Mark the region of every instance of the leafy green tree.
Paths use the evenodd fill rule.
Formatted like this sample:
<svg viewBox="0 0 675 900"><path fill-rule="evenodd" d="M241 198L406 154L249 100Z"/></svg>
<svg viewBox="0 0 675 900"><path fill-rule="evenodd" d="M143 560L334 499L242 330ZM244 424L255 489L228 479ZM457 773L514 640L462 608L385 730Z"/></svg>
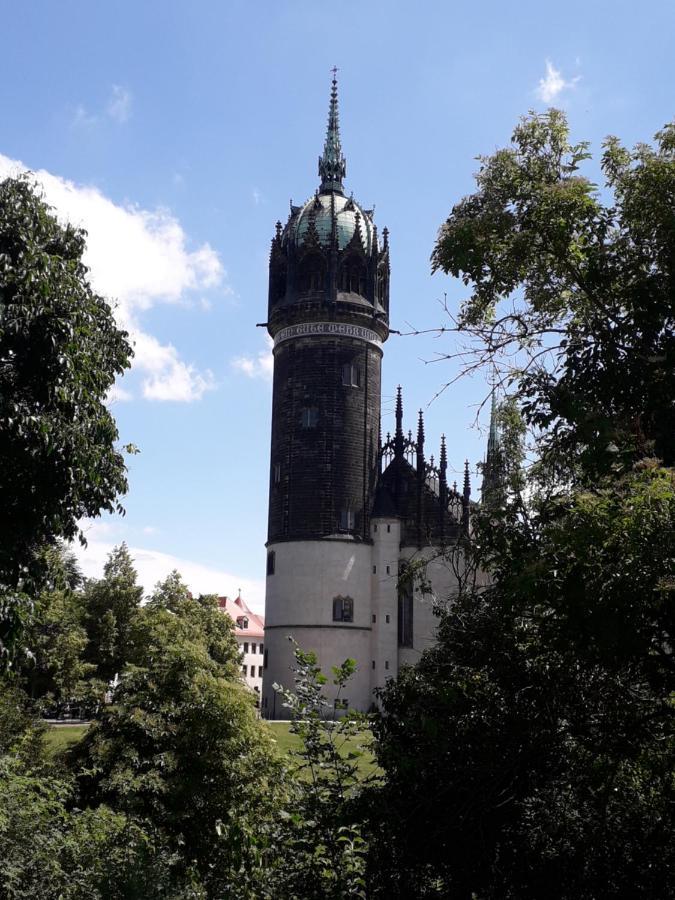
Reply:
<svg viewBox="0 0 675 900"><path fill-rule="evenodd" d="M490 573L490 583L478 587L468 578L453 606L441 615L438 644L382 692L382 715L375 720L376 753L387 778L370 800L370 864L374 895L473 898L584 898L668 896L675 871L673 844L673 606L675 545L673 261L675 257L675 223L669 198L675 194L675 125L657 134L655 148L641 145L631 153L609 138L602 161L607 190L603 196L579 173L589 147L570 144L563 114L553 111L521 121L511 147L481 161L477 192L457 205L440 233L433 259L435 266L463 278L472 290L456 321L483 361L510 383L514 399L504 419L512 426L502 451L516 453L522 433L518 415L533 429L535 464L506 484L500 502L477 512L470 552L473 565Z"/></svg>
<svg viewBox="0 0 675 900"><path fill-rule="evenodd" d="M161 834L174 854L173 872L180 881L194 869L210 896L248 896L240 893L254 842L250 837L256 822L264 820L275 791L276 766L271 743L256 718L253 697L240 679L239 653L230 620L219 611L215 596L192 599L175 572L157 588L147 605L136 610L131 622L128 661L111 705L105 708L74 753L73 765L79 766L80 803L95 809L101 803L134 818L146 820Z"/></svg>
<svg viewBox="0 0 675 900"><path fill-rule="evenodd" d="M295 690L289 691L276 684L291 718L291 732L298 735L302 742L300 750L296 752L280 814L265 861L266 873L258 881L261 896L311 899L365 897L367 844L360 827L355 802L362 784L358 769L358 760L364 752L355 745L365 726L364 717L351 711L336 719L334 702L327 699L322 690L328 679L320 670L315 652L303 651L296 643L294 650L295 662ZM339 699L355 670L355 661L347 658L341 667L333 667L333 680Z"/></svg>
<svg viewBox="0 0 675 900"><path fill-rule="evenodd" d="M457 330L470 341L478 361L498 368L503 379L515 382L527 423L545 431L540 450L567 477L592 478L652 454L671 466L675 461L675 350L674 263L675 225L672 200L675 189L675 123L668 124L655 137L655 146L640 144L631 152L613 137L606 140L600 167L606 182L602 193L580 170L590 155L588 143L571 144L565 114L553 110L524 118L514 132L511 146L481 159L476 192L458 203L441 229L432 257L433 267L460 278L472 289L457 318Z"/></svg>
<svg viewBox="0 0 675 900"><path fill-rule="evenodd" d="M88 638L83 658L95 668L97 676L105 685L111 681L117 673L121 672L129 657L132 619L140 606L143 595L143 588L137 585L137 575L127 547L124 543L111 552L105 565L103 578L99 580L90 580L86 585L81 598L81 619Z"/></svg>
<svg viewBox="0 0 675 900"><path fill-rule="evenodd" d="M45 725L35 718L34 710L25 694L5 676L0 683L0 897L7 900L51 900L56 897L72 900L119 900L123 898L200 897L198 877L189 872L181 882L171 878L171 854L158 833L146 824L103 806L88 810L76 808L73 778L64 769L55 767L45 750Z"/></svg>
<svg viewBox="0 0 675 900"><path fill-rule="evenodd" d="M78 534L77 520L118 508L119 498L127 489L124 458L116 446L118 434L113 417L103 401L115 378L129 366L131 350L126 334L116 326L109 304L92 290L82 258L85 245L85 232L59 223L27 177L0 181L0 510L0 643L10 642L36 591L35 579L41 580L40 550L58 538L71 539Z"/></svg>
<svg viewBox="0 0 675 900"><path fill-rule="evenodd" d="M382 811L373 859L389 895L410 896L573 898L666 896L674 872L672 771L674 764L672 688L672 593L675 582L675 480L671 471L651 467L626 477L620 488L563 499L560 515L539 526L532 541L515 524L498 526L505 547L498 574L487 589L467 591L441 619L438 644L382 693L383 713L375 725L377 757L386 774L386 786L371 804Z"/></svg>

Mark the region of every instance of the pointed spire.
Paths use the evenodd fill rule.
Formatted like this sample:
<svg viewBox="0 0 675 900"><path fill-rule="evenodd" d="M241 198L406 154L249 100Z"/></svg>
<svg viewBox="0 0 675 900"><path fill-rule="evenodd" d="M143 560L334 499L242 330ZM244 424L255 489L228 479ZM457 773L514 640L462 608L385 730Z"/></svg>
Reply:
<svg viewBox="0 0 675 900"><path fill-rule="evenodd" d="M489 430L488 446L487 450L488 454L493 453L499 448L499 434L497 420L497 408L496 391L493 387L491 405L490 425Z"/></svg>
<svg viewBox="0 0 675 900"><path fill-rule="evenodd" d="M441 445L439 467L441 477L444 482L446 481L447 463L446 441L444 433L441 437Z"/></svg>
<svg viewBox="0 0 675 900"><path fill-rule="evenodd" d="M463 492L463 497L464 501L468 503L470 496L471 491L470 472L469 462L467 458L465 461L464 475Z"/></svg>
<svg viewBox="0 0 675 900"><path fill-rule="evenodd" d="M441 435L441 443L439 467L439 535L441 547L445 545L445 533L446 517L448 501L447 478L447 457L445 435Z"/></svg>
<svg viewBox="0 0 675 900"><path fill-rule="evenodd" d="M320 192L325 193L333 191L343 194L343 180L346 174L346 161L342 154L339 129L337 82L336 74L338 69L334 67L331 92L327 130L323 154L319 159L318 170L321 179Z"/></svg>
<svg viewBox="0 0 675 900"><path fill-rule="evenodd" d="M403 418L402 389L400 385L397 388L396 405L395 410L396 428L394 442L394 450L396 456L402 456L404 448L404 438L402 426Z"/></svg>
<svg viewBox="0 0 675 900"><path fill-rule="evenodd" d="M417 441L418 453L423 454L424 441L425 437L424 428L423 412L420 408L418 415L418 422Z"/></svg>

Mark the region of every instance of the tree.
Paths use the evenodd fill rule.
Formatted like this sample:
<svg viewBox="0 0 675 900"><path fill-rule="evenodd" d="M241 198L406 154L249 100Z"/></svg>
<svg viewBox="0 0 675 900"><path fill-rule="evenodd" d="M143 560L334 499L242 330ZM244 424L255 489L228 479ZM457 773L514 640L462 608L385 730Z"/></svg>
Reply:
<svg viewBox="0 0 675 900"><path fill-rule="evenodd" d="M590 155L587 143L570 144L568 124L562 112L553 110L524 118L514 132L512 146L480 160L476 192L458 203L441 229L432 257L433 268L461 278L472 289L456 320L457 330L469 340L469 364L496 367L503 381L515 383L527 423L543 431L540 454L570 477L593 478L651 454L672 465L675 459L675 309L672 300L675 290L675 222L672 199L675 189L675 123L668 124L655 136L656 147L641 144L629 152L614 137L606 139L601 164L606 186L602 194L580 169Z"/></svg>
<svg viewBox="0 0 675 900"><path fill-rule="evenodd" d="M73 754L72 765L79 768L80 803L95 809L102 803L130 817L148 822L174 852L173 868L179 881L194 869L210 896L247 896L239 893L254 845L253 828L264 821L274 797L276 765L271 744L256 717L253 697L241 680L239 652L229 619L218 609L216 597L191 598L176 572L158 587L147 605L135 611L130 628L128 661L115 692L113 704L103 710Z"/></svg>
<svg viewBox="0 0 675 900"><path fill-rule="evenodd" d="M438 644L382 692L382 715L375 720L376 753L387 778L371 802L371 869L380 894L391 896L513 898L667 897L675 870L673 846L674 688L672 592L675 588L675 543L673 266L675 262L675 225L670 198L675 195L675 125L658 133L656 149L642 145L631 153L609 138L602 161L611 206L577 170L588 155L587 144L570 145L564 116L552 111L520 122L512 147L481 160L477 192L459 203L442 229L433 257L434 265L462 278L472 290L457 319L457 328L472 341L473 363L487 365L509 383L514 397L504 420L513 426L502 449L518 447L520 413L534 432L535 465L505 485L500 502L477 511L469 553L473 565L490 573L490 584L477 587L468 579L452 607L441 615Z"/></svg>
<svg viewBox="0 0 675 900"><path fill-rule="evenodd" d="M267 888L263 896L301 897L305 900L329 898L365 897L365 869L367 846L359 824L359 815L355 803L361 787L357 761L363 752L354 745L365 725L364 716L350 711L335 719L335 702L327 699L322 690L328 679L320 670L315 652L302 650L295 644L295 691L290 691L274 685L289 712L292 733L298 735L302 741L301 748L293 754L294 766L288 776L288 788L265 861L265 873L259 880L259 887ZM355 661L347 658L340 667L333 667L333 683L337 688L338 701L355 669Z"/></svg>
<svg viewBox="0 0 675 900"><path fill-rule="evenodd" d="M118 431L104 400L116 377L129 366L131 350L126 333L117 327L109 303L91 289L82 259L86 232L58 222L27 176L0 182L0 483L0 637L0 643L10 639L21 616L21 595L36 593L32 581L41 577L40 550L58 538L73 539L78 533L78 520L119 508L119 499L127 489L123 456L116 446Z"/></svg>
<svg viewBox="0 0 675 900"><path fill-rule="evenodd" d="M132 621L142 601L143 588L137 585L137 576L126 543L112 550L105 564L103 578L99 580L89 580L80 598L81 620L87 636L84 658L95 670L98 678L105 684L113 680L116 674L121 672L128 659Z"/></svg>

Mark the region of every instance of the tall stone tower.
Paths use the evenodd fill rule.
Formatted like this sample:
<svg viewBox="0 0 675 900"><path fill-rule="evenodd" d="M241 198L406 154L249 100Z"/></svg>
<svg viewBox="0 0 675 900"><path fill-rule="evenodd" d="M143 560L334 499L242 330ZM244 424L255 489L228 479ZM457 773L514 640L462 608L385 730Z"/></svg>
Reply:
<svg viewBox="0 0 675 900"><path fill-rule="evenodd" d="M326 671L349 656L369 660L371 623L370 594L372 559L371 518L379 470L379 433L382 346L388 335L389 283L389 254L386 228L379 242L372 210L363 209L343 188L346 169L339 133L337 82L333 76L327 131L318 169L320 184L314 195L301 206L292 206L285 227L278 221L270 255L268 330L274 342L274 377L270 469L263 714L271 718L286 717L272 686L277 681L289 687L292 652L290 634L305 648L316 650ZM352 687L355 695L370 696L370 673L362 666Z"/></svg>

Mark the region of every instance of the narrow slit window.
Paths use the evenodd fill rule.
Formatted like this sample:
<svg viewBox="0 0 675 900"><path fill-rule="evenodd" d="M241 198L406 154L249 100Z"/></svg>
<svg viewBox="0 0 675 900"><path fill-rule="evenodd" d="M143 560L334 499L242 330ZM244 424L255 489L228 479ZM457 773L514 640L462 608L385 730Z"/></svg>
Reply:
<svg viewBox="0 0 675 900"><path fill-rule="evenodd" d="M317 427L319 419L319 411L317 407L304 407L301 409L300 420L301 427L305 429L312 429Z"/></svg>

